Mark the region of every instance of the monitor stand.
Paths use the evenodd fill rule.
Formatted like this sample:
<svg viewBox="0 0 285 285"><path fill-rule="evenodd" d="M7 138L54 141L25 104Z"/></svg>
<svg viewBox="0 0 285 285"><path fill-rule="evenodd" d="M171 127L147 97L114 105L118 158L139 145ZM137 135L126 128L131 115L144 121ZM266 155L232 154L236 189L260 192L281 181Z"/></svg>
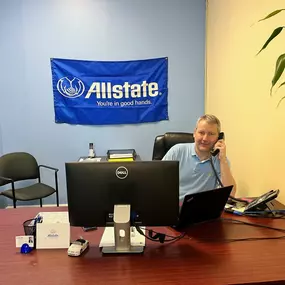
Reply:
<svg viewBox="0 0 285 285"><path fill-rule="evenodd" d="M130 205L115 205L114 208L114 228L115 246L106 247L108 246L106 246L102 248L102 253L106 254L110 253L114 254L115 253L142 253L145 247L141 246L133 246L131 245L130 216L130 209L131 209Z"/></svg>

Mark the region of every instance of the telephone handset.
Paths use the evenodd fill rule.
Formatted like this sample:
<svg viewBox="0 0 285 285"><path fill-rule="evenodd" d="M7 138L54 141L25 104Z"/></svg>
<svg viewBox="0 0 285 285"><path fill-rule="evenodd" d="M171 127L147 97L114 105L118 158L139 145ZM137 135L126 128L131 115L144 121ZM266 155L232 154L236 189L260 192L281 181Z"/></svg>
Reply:
<svg viewBox="0 0 285 285"><path fill-rule="evenodd" d="M218 154L220 150L218 149L214 149L216 150L212 149L211 151L211 155L214 156L216 156ZM224 132L220 132L218 138L218 140L216 141L223 139L224 139Z"/></svg>

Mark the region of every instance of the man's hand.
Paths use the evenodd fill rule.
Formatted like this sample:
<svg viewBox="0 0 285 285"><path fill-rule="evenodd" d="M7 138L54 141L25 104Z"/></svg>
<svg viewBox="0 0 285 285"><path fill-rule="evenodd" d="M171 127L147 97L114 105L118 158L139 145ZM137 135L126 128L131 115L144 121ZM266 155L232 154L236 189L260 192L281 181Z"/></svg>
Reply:
<svg viewBox="0 0 285 285"><path fill-rule="evenodd" d="M231 173L230 169L226 156L226 145L224 140L220 140L216 143L215 148L220 150L218 158L219 158L220 162L221 176L221 180L224 186L234 185L232 186L234 186L232 191L231 194L233 197L235 195L236 189L236 184L234 179Z"/></svg>
<svg viewBox="0 0 285 285"><path fill-rule="evenodd" d="M219 153L218 158L219 156L220 161L226 161L226 145L224 141L225 140L218 140L216 144L215 145L214 149L219 149Z"/></svg>

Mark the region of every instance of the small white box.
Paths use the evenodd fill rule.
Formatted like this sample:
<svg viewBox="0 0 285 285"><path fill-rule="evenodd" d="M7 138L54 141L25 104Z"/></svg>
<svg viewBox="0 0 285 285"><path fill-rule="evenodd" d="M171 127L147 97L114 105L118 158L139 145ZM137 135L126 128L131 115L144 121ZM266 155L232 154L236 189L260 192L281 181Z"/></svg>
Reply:
<svg viewBox="0 0 285 285"><path fill-rule="evenodd" d="M70 226L68 212L40 212L37 216L41 216L41 222L37 222L36 227L36 249L53 249L68 248L70 245Z"/></svg>

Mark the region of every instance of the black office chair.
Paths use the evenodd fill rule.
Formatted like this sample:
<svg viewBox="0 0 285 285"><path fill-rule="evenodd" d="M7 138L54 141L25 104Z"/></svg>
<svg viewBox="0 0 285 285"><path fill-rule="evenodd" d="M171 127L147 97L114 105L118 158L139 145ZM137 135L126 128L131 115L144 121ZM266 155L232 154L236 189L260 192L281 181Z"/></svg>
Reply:
<svg viewBox="0 0 285 285"><path fill-rule="evenodd" d="M155 160L161 160L171 147L179 143L192 143L194 142L194 138L192 133L178 132L168 132L163 135L160 135L156 136L154 143L152 159Z"/></svg>
<svg viewBox="0 0 285 285"><path fill-rule="evenodd" d="M55 193L56 197L57 206L59 206L58 187L58 179L57 175L58 169L44 165L38 165L37 161L31 154L23 152L15 152L4 155L0 157L0 187L10 183L12 188L8 190L2 192L0 194L13 200L13 205L16 209L16 200L25 201L40 199L40 205L42 208L42 199ZM41 184L40 168L43 167L54 171L55 179L55 188L42 183ZM38 179L38 183L36 183L30 186L15 189L15 182L31 179Z"/></svg>

